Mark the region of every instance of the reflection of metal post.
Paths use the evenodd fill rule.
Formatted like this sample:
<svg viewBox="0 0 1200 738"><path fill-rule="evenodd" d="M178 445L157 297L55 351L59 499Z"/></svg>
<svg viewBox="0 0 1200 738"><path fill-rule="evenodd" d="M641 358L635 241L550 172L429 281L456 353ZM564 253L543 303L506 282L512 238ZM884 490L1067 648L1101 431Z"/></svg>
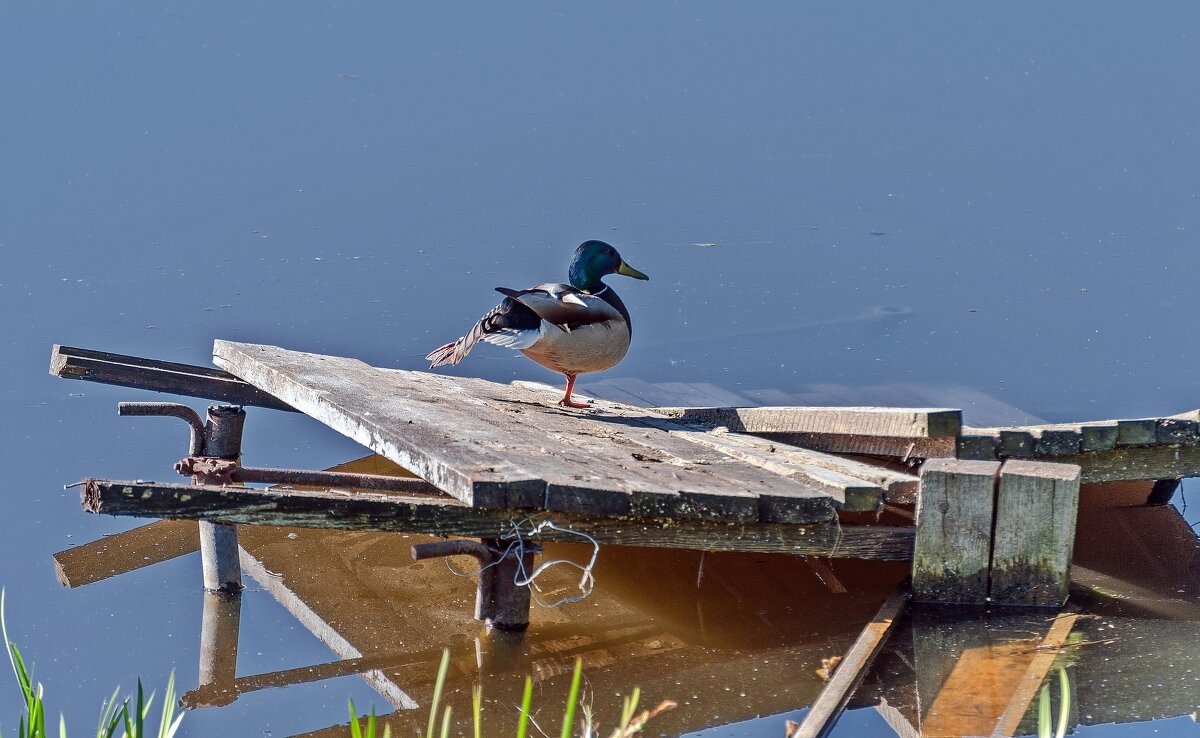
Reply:
<svg viewBox="0 0 1200 738"><path fill-rule="evenodd" d="M204 585L207 590L230 593L239 591L242 587L236 526L199 520L199 528ZM246 413L242 408L234 406L211 406L208 410L204 431L203 456L234 460L240 456L242 433ZM205 473L196 474L195 481L199 484L220 484L225 480L209 478Z"/></svg>
<svg viewBox="0 0 1200 738"><path fill-rule="evenodd" d="M439 541L412 546L412 555L415 560L456 555L469 555L477 559L481 568L477 585L475 617L492 627L504 630L523 630L529 626L530 593L528 585L516 585L515 580L521 570L516 546L510 549L494 539L485 539L482 543L468 540ZM542 549L536 544L525 542L521 557L526 575L532 571L536 556Z"/></svg>
<svg viewBox="0 0 1200 738"><path fill-rule="evenodd" d="M213 591L204 591L200 645L199 686L206 689L204 693L210 697L208 704L196 706L217 706L229 704L236 699L235 679L240 620L241 600L240 593L228 593Z"/></svg>

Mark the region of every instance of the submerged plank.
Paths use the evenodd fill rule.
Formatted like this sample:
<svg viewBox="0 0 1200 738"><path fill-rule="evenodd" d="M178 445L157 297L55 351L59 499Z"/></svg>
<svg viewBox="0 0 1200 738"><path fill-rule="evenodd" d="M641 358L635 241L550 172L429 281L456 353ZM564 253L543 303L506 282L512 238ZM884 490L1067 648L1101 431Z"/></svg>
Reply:
<svg viewBox="0 0 1200 738"><path fill-rule="evenodd" d="M942 438L958 436L961 426L961 410L941 408L825 407L714 407L707 408L678 407L657 409L663 413L687 423L726 427L732 431L754 433L829 433L892 437L903 436Z"/></svg>
<svg viewBox="0 0 1200 738"><path fill-rule="evenodd" d="M263 490L236 487L95 480L85 480L82 496L84 509L97 514L207 520L226 523L372 531L424 533L433 535L492 538L512 529L512 522L528 519L529 511L473 508L453 500L438 504L427 497L406 497L394 494L329 490ZM550 518L558 525L587 533L602 544L694 549L788 553L810 556L891 560L907 560L912 556L913 529L881 526L770 524L745 525L688 520L649 520L587 516L565 513L544 513L537 518ZM540 534L542 539L578 542L578 535L546 529Z"/></svg>
<svg viewBox="0 0 1200 738"><path fill-rule="evenodd" d="M854 691L858 687L898 620L908 600L907 582L898 587L883 604L877 614L867 624L841 660L829 681L796 731L790 733L790 738L823 738L829 734Z"/></svg>

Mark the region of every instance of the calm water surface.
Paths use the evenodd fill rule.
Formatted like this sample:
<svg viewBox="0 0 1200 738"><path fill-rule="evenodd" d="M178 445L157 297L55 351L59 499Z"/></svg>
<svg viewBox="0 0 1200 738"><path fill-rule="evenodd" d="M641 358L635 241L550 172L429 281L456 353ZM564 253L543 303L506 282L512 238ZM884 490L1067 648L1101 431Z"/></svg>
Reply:
<svg viewBox="0 0 1200 738"><path fill-rule="evenodd" d="M1047 420L1171 414L1200 405L1195 277L1200 261L1200 98L1195 93L1200 9L1186 1L1133 7L1080 2L983 8L955 5L629 4L600 8L544 3L418 8L356 4L303 7L254 2L233 7L10 4L0 11L0 229L5 511L0 527L0 583L8 589L8 624L75 735L91 729L94 709L117 682L161 685L174 667L184 690L195 686L201 595L195 555L70 591L55 582L52 553L135 525L135 521L86 516L64 484L85 476L162 479L183 449L183 432L169 421L117 419L114 403L144 394L49 378L44 371L52 342L203 364L216 337L356 356L385 367L420 368L427 350L458 335L497 299L490 289L562 278L571 248L588 237L609 240L652 281L615 280L636 322L633 352L611 375L658 381L707 381L732 389L915 382L972 386ZM381 700L360 678L352 676L246 696L228 708L192 712L184 735L293 735L342 721L347 697L364 706ZM257 673L330 660L329 652L266 593L253 587L244 599L238 673ZM355 445L305 419L259 410L248 421L246 452L258 464L321 468L361 454ZM508 352L483 346L458 371L497 380L555 378ZM19 709L15 688L0 689L0 730L13 731ZM1155 725L1160 735L1192 735L1176 720ZM843 734L887 734L869 721ZM1145 684L1147 692L1175 691L1178 684ZM1184 696L1178 715L1200 706Z"/></svg>

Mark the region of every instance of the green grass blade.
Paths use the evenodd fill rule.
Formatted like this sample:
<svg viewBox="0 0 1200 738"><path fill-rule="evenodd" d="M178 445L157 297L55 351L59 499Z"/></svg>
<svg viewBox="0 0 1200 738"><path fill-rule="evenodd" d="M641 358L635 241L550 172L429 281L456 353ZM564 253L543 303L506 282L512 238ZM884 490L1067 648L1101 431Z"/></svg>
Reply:
<svg viewBox="0 0 1200 738"><path fill-rule="evenodd" d="M474 732L474 738L481 738L481 702L482 688L481 684L477 684L473 687L472 694L473 722Z"/></svg>
<svg viewBox="0 0 1200 738"><path fill-rule="evenodd" d="M352 738L362 738L361 730L355 708L352 699L349 702L350 724L350 729Z"/></svg>
<svg viewBox="0 0 1200 738"><path fill-rule="evenodd" d="M448 738L450 729L452 712L452 707L448 705L445 710L441 728L440 738Z"/></svg>
<svg viewBox="0 0 1200 738"><path fill-rule="evenodd" d="M164 701L158 734L158 738L171 738L178 727L178 723L182 717L182 713L178 719L174 719L175 700L174 671L172 670L168 680L167 686L164 695Z"/></svg>
<svg viewBox="0 0 1200 738"><path fill-rule="evenodd" d="M1064 738L1067 733L1071 703L1070 682L1065 667L1058 667L1059 679L1060 693L1059 714L1056 735L1057 738Z"/></svg>
<svg viewBox="0 0 1200 738"><path fill-rule="evenodd" d="M564 713L562 729L560 734L561 738L571 738L582 674L582 659L577 657L571 686L567 702Z"/></svg>
<svg viewBox="0 0 1200 738"><path fill-rule="evenodd" d="M60 738L67 738L67 733L66 729L65 716L60 712L59 730Z"/></svg>
<svg viewBox="0 0 1200 738"><path fill-rule="evenodd" d="M368 718L366 729L366 734L367 738L375 738L377 728L375 711L373 707Z"/></svg>
<svg viewBox="0 0 1200 738"><path fill-rule="evenodd" d="M98 738L110 738L114 732L116 727L118 716L118 699L120 688L119 685L109 698L102 702L101 708L101 712L96 734Z"/></svg>
<svg viewBox="0 0 1200 738"><path fill-rule="evenodd" d="M125 733L123 738L137 738L137 734L128 709L128 703L127 701L122 712L124 723Z"/></svg>
<svg viewBox="0 0 1200 738"><path fill-rule="evenodd" d="M621 720L620 726L622 733L627 732L631 721L636 712L636 710L640 697L640 688L635 687L629 697L624 698Z"/></svg>
<svg viewBox="0 0 1200 738"><path fill-rule="evenodd" d="M449 667L450 655L449 649L444 649L438 672L431 704L426 736L432 736L435 727L436 719L443 688Z"/></svg>
<svg viewBox="0 0 1200 738"><path fill-rule="evenodd" d="M1039 696L1038 719L1038 738L1051 738L1051 717L1049 687L1048 685L1043 685L1040 691Z"/></svg>
<svg viewBox="0 0 1200 738"><path fill-rule="evenodd" d="M13 660L12 645L8 637L5 615L5 589L0 588L0 633L3 637L5 648L14 672L17 672L16 664Z"/></svg>
<svg viewBox="0 0 1200 738"><path fill-rule="evenodd" d="M525 684L520 715L518 725L517 738L527 738L528 734L528 727L532 698L532 678L527 676Z"/></svg>

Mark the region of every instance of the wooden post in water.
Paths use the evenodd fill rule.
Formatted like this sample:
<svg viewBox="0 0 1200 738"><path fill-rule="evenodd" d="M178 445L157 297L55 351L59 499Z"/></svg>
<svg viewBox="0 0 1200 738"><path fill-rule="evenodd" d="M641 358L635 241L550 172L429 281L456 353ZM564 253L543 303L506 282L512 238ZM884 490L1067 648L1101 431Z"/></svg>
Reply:
<svg viewBox="0 0 1200 738"><path fill-rule="evenodd" d="M991 562L991 601L996 604L1047 607L1059 607L1067 600L1069 573L1079 503L1080 467L1076 465L1014 460L1006 460L1000 471L996 500L994 541Z"/></svg>
<svg viewBox="0 0 1200 738"><path fill-rule="evenodd" d="M1000 470L999 462L946 459L930 459L922 466L916 518L916 535L912 577L913 599L920 602L983 604L987 601L993 518L995 479Z"/></svg>

